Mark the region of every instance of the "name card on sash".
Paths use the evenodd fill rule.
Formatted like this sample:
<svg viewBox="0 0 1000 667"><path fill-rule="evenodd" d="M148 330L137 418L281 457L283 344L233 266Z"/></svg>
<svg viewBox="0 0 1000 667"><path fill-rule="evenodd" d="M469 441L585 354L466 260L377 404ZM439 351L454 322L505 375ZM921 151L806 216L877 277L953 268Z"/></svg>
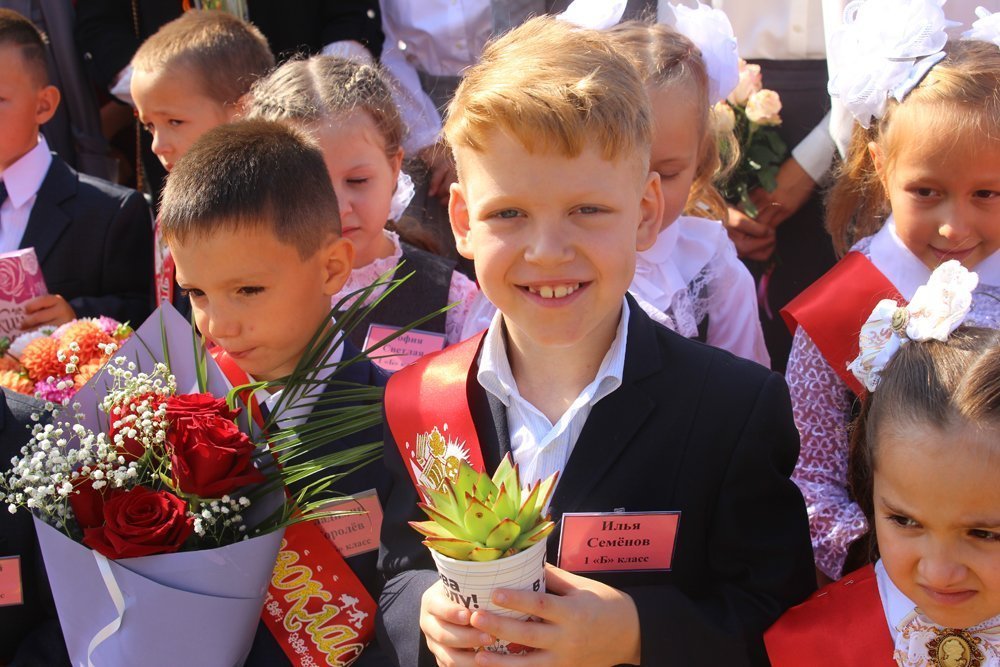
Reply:
<svg viewBox="0 0 1000 667"><path fill-rule="evenodd" d="M373 363L389 373L394 373L427 354L444 349L447 337L443 334L414 329L403 334L391 341L370 351L369 355ZM370 324L364 344L366 350L373 345L398 331L401 327L377 324Z"/></svg>
<svg viewBox="0 0 1000 667"><path fill-rule="evenodd" d="M642 570L670 571L680 517L680 512L659 511L651 512L568 513L563 515L559 549L558 567L575 573L598 572L626 572Z"/></svg>
<svg viewBox="0 0 1000 667"><path fill-rule="evenodd" d="M10 606L23 604L23 597L20 556L6 557L0 559L0 606Z"/></svg>
<svg viewBox="0 0 1000 667"><path fill-rule="evenodd" d="M324 507L324 511L356 511L360 513L326 518L316 521L318 527L344 558L366 553L378 549L383 512L374 488L346 499L331 502Z"/></svg>

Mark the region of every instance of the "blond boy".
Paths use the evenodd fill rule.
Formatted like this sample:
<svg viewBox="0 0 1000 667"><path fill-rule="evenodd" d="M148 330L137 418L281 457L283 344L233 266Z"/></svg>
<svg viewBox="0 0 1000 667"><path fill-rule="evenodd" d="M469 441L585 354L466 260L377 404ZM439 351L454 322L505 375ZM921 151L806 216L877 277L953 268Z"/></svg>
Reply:
<svg viewBox="0 0 1000 667"><path fill-rule="evenodd" d="M394 478L383 527L380 566L389 579L382 595L381 631L400 665L561 665L605 667L614 664L739 665L766 664L759 636L783 609L807 596L815 583L803 500L789 478L799 450L784 380L760 367L681 337L653 323L626 293L634 272L635 253L653 243L662 207L659 179L649 171L650 109L639 76L602 35L543 18L529 21L486 48L481 63L469 71L450 108L445 131L456 157L459 179L451 192L450 214L459 252L474 260L481 289L499 309L470 366L444 380L423 370L457 353L449 350L400 372L390 380L386 409L389 424L404 406L392 400L394 384L421 378L431 392L464 382L485 468L491 472L505 452L511 452L526 484L560 471L550 510L559 527L548 543L547 593L502 591L493 596L498 605L537 617L541 622L519 621L464 607L449 600L417 535L404 521L419 519L418 495L407 473L409 434L386 429L385 460ZM663 535L649 532L663 512L679 512L676 540L623 565L615 560L584 577L568 572L584 565L558 553L567 513L597 513L616 526L621 512L629 512L641 538L662 546ZM538 649L525 658L474 651L495 638ZM445 424L452 415L442 406L438 417Z"/></svg>

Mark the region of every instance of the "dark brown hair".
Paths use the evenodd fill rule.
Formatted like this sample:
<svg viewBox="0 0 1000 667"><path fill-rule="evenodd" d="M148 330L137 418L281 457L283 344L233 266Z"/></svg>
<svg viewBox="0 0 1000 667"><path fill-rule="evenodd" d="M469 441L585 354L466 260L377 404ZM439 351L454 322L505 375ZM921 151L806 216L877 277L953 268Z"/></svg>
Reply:
<svg viewBox="0 0 1000 667"><path fill-rule="evenodd" d="M341 234L337 200L321 152L303 132L283 124L259 120L249 120L218 126L200 137L169 174L161 199L159 220L165 239L183 242L207 236L218 230L235 231L251 228L267 228L281 241L295 247L302 258L309 258L332 235Z"/></svg>
<svg viewBox="0 0 1000 667"><path fill-rule="evenodd" d="M49 81L46 53L47 38L31 21L19 13L9 9L0 9L0 47L11 46L19 48L26 67L31 71L39 86L45 86Z"/></svg>
<svg viewBox="0 0 1000 667"><path fill-rule="evenodd" d="M257 79L271 71L275 62L266 39L256 27L224 11L190 10L162 27L139 47L132 60L132 67L143 71L158 72L176 67L189 67L200 80L200 93L225 105L235 105Z"/></svg>
<svg viewBox="0 0 1000 667"><path fill-rule="evenodd" d="M946 55L902 101L889 100L883 119L873 122L868 130L856 123L847 155L827 200L827 226L838 254L843 254L857 241L878 231L890 212L890 204L869 152L869 142L877 143L884 152L886 169L891 169L901 147L932 141L945 147L971 141L975 147L1000 141L1000 49L994 44L979 41L963 40L949 43L945 48ZM898 131L899 127L918 129L908 132Z"/></svg>
<svg viewBox="0 0 1000 667"><path fill-rule="evenodd" d="M1000 427L1000 330L962 326L945 341L911 342L902 346L882 371L877 389L865 397L860 414L852 425L849 479L852 493L872 527L874 519L873 481L878 462L878 442L885 431L906 424L929 425L941 431L967 424Z"/></svg>

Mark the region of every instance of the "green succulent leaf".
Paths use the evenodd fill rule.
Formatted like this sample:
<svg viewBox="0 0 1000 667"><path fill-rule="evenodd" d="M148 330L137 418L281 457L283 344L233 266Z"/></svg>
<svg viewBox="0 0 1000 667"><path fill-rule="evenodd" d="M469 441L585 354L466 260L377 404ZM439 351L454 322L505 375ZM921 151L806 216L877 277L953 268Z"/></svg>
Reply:
<svg viewBox="0 0 1000 667"><path fill-rule="evenodd" d="M408 524L424 536L432 538L456 539L455 535L435 521L428 521L418 522L412 521Z"/></svg>
<svg viewBox="0 0 1000 667"><path fill-rule="evenodd" d="M423 541L424 545L446 556L459 560L467 561L471 559L470 556L472 551L480 547L475 543L465 540L453 538L429 538Z"/></svg>
<svg viewBox="0 0 1000 667"><path fill-rule="evenodd" d="M555 523L549 520L545 520L530 530L521 533L513 545L518 551L523 550L545 539L554 529Z"/></svg>
<svg viewBox="0 0 1000 667"><path fill-rule="evenodd" d="M499 489L493 507L494 511L499 518L504 519L516 519L519 508L517 504L515 504L514 500L508 492L506 484L502 484Z"/></svg>
<svg viewBox="0 0 1000 667"><path fill-rule="evenodd" d="M457 538L466 539L472 539L472 536L465 526L464 518L460 521L456 521L441 512L435 508L422 503L418 506L430 519L438 524Z"/></svg>
<svg viewBox="0 0 1000 667"><path fill-rule="evenodd" d="M490 533L487 537L485 543L487 547L505 550L512 546L521 532L521 528L516 522L511 519L503 519Z"/></svg>
<svg viewBox="0 0 1000 667"><path fill-rule="evenodd" d="M500 521L493 510L473 496L467 494L468 507L465 513L464 521L466 530L472 540L482 543L485 543L487 537Z"/></svg>
<svg viewBox="0 0 1000 667"><path fill-rule="evenodd" d="M479 478L479 474L469 465L463 461L459 468L456 479L452 481L456 498L464 498L466 494L474 494L475 486Z"/></svg>
<svg viewBox="0 0 1000 667"><path fill-rule="evenodd" d="M529 530L538 523L539 513L537 507L537 500L539 495L540 483L536 482L532 487L528 495L522 502L517 517L517 522L523 531Z"/></svg>
<svg viewBox="0 0 1000 667"><path fill-rule="evenodd" d="M541 515L545 513L546 507L551 499L553 493L557 482L559 473L557 471L541 482L538 495L536 501L535 509L537 514Z"/></svg>
<svg viewBox="0 0 1000 667"><path fill-rule="evenodd" d="M484 472L479 474L475 487L474 494L477 499L484 503L491 504L495 498L498 490L488 475Z"/></svg>
<svg viewBox="0 0 1000 667"><path fill-rule="evenodd" d="M477 562L493 561L501 557L505 553L501 549L478 546L470 551L466 560L469 560Z"/></svg>

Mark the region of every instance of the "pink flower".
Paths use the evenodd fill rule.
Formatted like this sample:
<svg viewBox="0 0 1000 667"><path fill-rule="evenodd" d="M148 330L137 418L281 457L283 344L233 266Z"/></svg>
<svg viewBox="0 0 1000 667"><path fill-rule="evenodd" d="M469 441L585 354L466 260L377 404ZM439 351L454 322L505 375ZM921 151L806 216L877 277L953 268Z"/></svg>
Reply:
<svg viewBox="0 0 1000 667"><path fill-rule="evenodd" d="M749 64L741 58L740 62L739 79L736 86L729 95L728 100L732 103L741 106L745 106L752 94L762 89L762 78L760 66L755 64Z"/></svg>
<svg viewBox="0 0 1000 667"><path fill-rule="evenodd" d="M780 112L782 108L782 104L779 95L773 91L765 89L753 93L748 100L746 106L746 115L751 122L765 126L773 126L781 124Z"/></svg>
<svg viewBox="0 0 1000 667"><path fill-rule="evenodd" d="M56 404L62 404L67 400L72 397L76 390L72 376L65 376L63 377L53 378L50 382L48 379L40 381L35 384L35 393L36 397L42 400Z"/></svg>

